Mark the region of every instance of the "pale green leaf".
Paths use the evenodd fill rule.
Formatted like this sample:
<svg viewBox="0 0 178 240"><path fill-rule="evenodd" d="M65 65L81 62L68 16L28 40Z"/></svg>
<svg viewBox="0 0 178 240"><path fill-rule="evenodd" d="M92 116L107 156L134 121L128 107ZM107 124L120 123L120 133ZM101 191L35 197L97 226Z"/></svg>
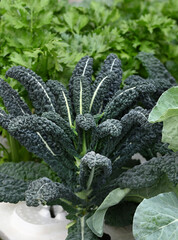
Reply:
<svg viewBox="0 0 178 240"><path fill-rule="evenodd" d="M13 52L10 56L10 60L14 63L18 65L20 65L24 66L28 68L31 68L32 61L33 60L25 55L19 54L21 53Z"/></svg>
<svg viewBox="0 0 178 240"><path fill-rule="evenodd" d="M174 116L169 118L164 121L163 122L162 139L162 141L170 144L169 147L171 149L174 151L178 151L178 115L176 116ZM177 108L177 112L178 114L178 110Z"/></svg>
<svg viewBox="0 0 178 240"><path fill-rule="evenodd" d="M44 8L46 8L48 6L50 1L48 0L33 0L32 3L31 8L32 6L32 9L36 12L34 13L38 13L44 10Z"/></svg>
<svg viewBox="0 0 178 240"><path fill-rule="evenodd" d="M136 240L177 240L178 232L178 199L174 193L170 192L170 193L159 194L158 196L148 199L144 199L137 209L134 216L133 227L133 233Z"/></svg>
<svg viewBox="0 0 178 240"><path fill-rule="evenodd" d="M178 115L178 86L176 86L169 89L161 95L156 105L152 110L149 116L148 120L153 123L163 121L171 117Z"/></svg>
<svg viewBox="0 0 178 240"><path fill-rule="evenodd" d="M96 211L87 221L87 223L89 227L97 236L101 237L103 234L103 229L104 219L106 212L108 209L108 208L117 204L129 193L130 189L127 188L123 189L117 188L109 193L107 197L105 198L103 202Z"/></svg>

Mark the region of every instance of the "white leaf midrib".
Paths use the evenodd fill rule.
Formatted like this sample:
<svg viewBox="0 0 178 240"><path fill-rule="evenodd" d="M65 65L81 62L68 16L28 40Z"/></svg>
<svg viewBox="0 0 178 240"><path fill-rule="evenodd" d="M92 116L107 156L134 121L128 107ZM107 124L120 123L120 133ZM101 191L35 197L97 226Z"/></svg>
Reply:
<svg viewBox="0 0 178 240"><path fill-rule="evenodd" d="M63 90L62 92L66 105L68 116L68 118L70 126L72 126L72 122L71 117L69 106L67 98Z"/></svg>
<svg viewBox="0 0 178 240"><path fill-rule="evenodd" d="M112 63L110 70L111 73L114 65L114 64L117 59L118 58L115 58Z"/></svg>
<svg viewBox="0 0 178 240"><path fill-rule="evenodd" d="M85 65L82 75L83 77L85 74L85 73L88 63L90 59L91 58L88 58Z"/></svg>
<svg viewBox="0 0 178 240"><path fill-rule="evenodd" d="M80 78L80 101L79 99L80 103L80 113L82 116L82 90L83 92L82 86L82 82Z"/></svg>
<svg viewBox="0 0 178 240"><path fill-rule="evenodd" d="M105 76L102 80L98 85L97 88L96 88L91 100L89 111L91 111L94 101L98 91L99 91L99 89L102 84L107 77L108 79L108 76Z"/></svg>
<svg viewBox="0 0 178 240"><path fill-rule="evenodd" d="M53 156L56 156L56 154L54 154L54 153L51 148L50 148L48 144L44 139L39 132L36 132L37 134L41 139L45 145L48 150L50 151Z"/></svg>
<svg viewBox="0 0 178 240"><path fill-rule="evenodd" d="M44 92L48 100L49 101L52 108L55 113L55 109L49 96L42 84L33 76L31 75L27 72L27 75L31 77L36 81L37 85L39 85L42 89Z"/></svg>

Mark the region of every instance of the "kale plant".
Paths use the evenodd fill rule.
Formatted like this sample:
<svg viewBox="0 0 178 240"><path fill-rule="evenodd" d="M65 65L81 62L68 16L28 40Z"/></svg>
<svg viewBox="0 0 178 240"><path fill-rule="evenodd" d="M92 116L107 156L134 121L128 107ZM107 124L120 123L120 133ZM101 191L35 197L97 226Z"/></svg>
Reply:
<svg viewBox="0 0 178 240"><path fill-rule="evenodd" d="M61 204L68 213L68 218L72 220L73 225L69 229L67 240L78 239L94 240L102 236L104 216L108 208L118 203L124 198L124 201L139 202L145 197L166 191L165 182L169 188L174 189L178 181L176 173L177 155L167 148L167 145L161 143L161 135L162 123L150 124L147 120L150 111L162 93L175 84L175 80L158 60L153 55L145 53L139 53L138 58L146 68L148 75L147 79L134 75L127 78L123 87L121 63L115 54L110 54L105 61L94 82L92 78L93 70L93 59L87 56L81 59L76 66L70 79L68 90L58 80L49 80L45 83L41 78L31 70L20 66L10 68L6 73L6 77L10 77L19 81L26 89L35 109L35 114L31 113L28 106L10 86L1 78L0 83L0 94L8 112L0 110L0 123L8 132L31 152L45 161L41 163L30 162L10 163L5 163L0 166L0 201L15 203L25 200L28 206L37 206L41 204L54 205ZM136 153L140 153L147 161L143 164L131 157Z"/></svg>

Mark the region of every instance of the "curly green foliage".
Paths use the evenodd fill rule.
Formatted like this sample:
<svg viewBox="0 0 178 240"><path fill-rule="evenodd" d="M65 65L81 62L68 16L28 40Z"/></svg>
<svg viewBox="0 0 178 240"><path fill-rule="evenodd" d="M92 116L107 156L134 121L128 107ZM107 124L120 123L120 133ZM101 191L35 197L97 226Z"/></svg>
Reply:
<svg viewBox="0 0 178 240"><path fill-rule="evenodd" d="M67 134L69 138L74 138L75 136L75 135L70 126L68 122L63 119L65 118L60 117L62 116L58 114L53 112L44 112L42 115L42 117L46 118L51 121L55 123L58 126L63 129L66 134Z"/></svg>
<svg viewBox="0 0 178 240"><path fill-rule="evenodd" d="M25 192L28 188L29 184L34 180L39 179L37 178L47 177L53 180L54 181L59 181L59 179L55 173L47 166L43 164L32 162L21 162L19 163L5 163L1 165L0 166L0 201L3 202L17 203L19 201L24 201L25 199Z"/></svg>
<svg viewBox="0 0 178 240"><path fill-rule="evenodd" d="M148 73L148 78L152 79L159 84L159 87L162 87L164 91L165 90L164 87L167 88L171 87L171 83L174 83L175 81L175 80L167 70L161 62L152 55L148 53L147 54L142 52L138 54L137 57L142 63L143 65L146 69ZM166 80L165 85L162 86L160 81L164 79L168 79L169 81L167 82Z"/></svg>
<svg viewBox="0 0 178 240"><path fill-rule="evenodd" d="M81 114L81 115L89 112L89 110L91 99L92 94L91 91L91 82L83 75L80 77L75 77L73 81L73 90L72 94L73 98L73 102L76 115Z"/></svg>
<svg viewBox="0 0 178 240"><path fill-rule="evenodd" d="M29 94L30 99L35 107L36 113L40 114L45 111L54 111L55 113L55 106L54 108L55 102L54 97L53 95L46 86L42 79L36 74L31 70L24 67L18 66L17 67L13 67L9 69L6 73L6 77L10 77L15 79L19 81L27 90Z"/></svg>
<svg viewBox="0 0 178 240"><path fill-rule="evenodd" d="M53 0L40 1L40 4L35 0L28 1L24 0L13 2L10 0L1 0L1 21L0 40L2 48L0 55L1 76L5 74L6 69L14 65L21 65L31 69L37 73L45 79L56 79L60 76L63 83L67 84L73 68L79 60L81 58L86 55L92 56L96 59L95 63L96 69L109 53L113 52L119 56L124 64L124 75L127 76L131 73L142 72L142 67L132 59L138 52L143 51L154 53L169 69L176 78L178 62L177 51L177 1L169 0L160 1L156 0L145 1L137 0L132 1L124 0L108 1L104 0L90 1L82 1L79 6L71 4L64 0L59 1ZM21 86L17 85L18 91Z"/></svg>
<svg viewBox="0 0 178 240"><path fill-rule="evenodd" d="M87 114L80 115L82 114L77 115L76 120L76 125L77 127L82 129L86 131L88 131L88 130L96 127L96 124L93 116L92 115L87 113Z"/></svg>
<svg viewBox="0 0 178 240"><path fill-rule="evenodd" d="M63 84L56 80L49 80L46 82L46 86L50 88L50 90L55 97L56 101L56 112L59 113L62 118L64 118L65 121L69 122L70 125L72 125L73 118L72 111L71 98L70 100L69 94L65 87L64 88Z"/></svg>
<svg viewBox="0 0 178 240"><path fill-rule="evenodd" d="M0 165L0 173L2 173L9 176L9 177L13 177L13 178L25 181L31 181L39 178L40 177L47 177L54 181L58 181L59 179L59 178L47 165L39 163L32 162L28 161L30 162L20 162L15 164L11 162L3 163L5 164Z"/></svg>
<svg viewBox="0 0 178 240"><path fill-rule="evenodd" d="M163 175L167 175L169 181L173 183L174 185L178 184L178 174L177 170L178 166L178 155L177 153L173 153L171 154L167 154L163 156L155 158L153 158L149 161L141 165L136 166L133 168L121 174L117 179L113 180L113 188L118 187L124 188L128 187L131 189L136 189L150 187L154 185ZM112 183L109 185L112 186Z"/></svg>
<svg viewBox="0 0 178 240"><path fill-rule="evenodd" d="M5 129L7 129L10 122L13 118L10 114L8 114L1 109L0 110L0 118L1 116L0 121L0 125Z"/></svg>
<svg viewBox="0 0 178 240"><path fill-rule="evenodd" d="M107 178L111 175L112 171L112 165L110 159L109 159L106 157L99 154L96 154L93 150L92 152L88 152L81 160L80 169L80 177L79 175L80 184L83 188L89 190L93 184L94 188L96 184L100 184L99 185L98 187L105 182ZM88 177L89 175L89 179Z"/></svg>
<svg viewBox="0 0 178 240"><path fill-rule="evenodd" d="M120 61L115 54L111 54L105 59L104 64L101 68L101 70L96 77L96 79L93 85L92 84L93 94L92 100L90 106L90 111L94 114L98 113L99 109L101 111L106 104L113 95L120 87L122 79L122 74L121 63Z"/></svg>
<svg viewBox="0 0 178 240"><path fill-rule="evenodd" d="M11 177L6 174L0 173L0 183L1 181L0 190L0 202L5 202L16 203L20 201L24 201L25 199L25 191L26 191L28 187L28 183L25 182L21 180Z"/></svg>
<svg viewBox="0 0 178 240"><path fill-rule="evenodd" d="M93 63L93 59L88 56L85 56L78 62L73 72L69 82L69 94L71 98L73 105L75 100L73 93L75 93L76 90L77 92L77 88L80 90L84 84L85 87L89 89L86 90L89 90L90 89L88 84L91 82L92 75L93 71L92 67ZM80 96L79 101L81 103L79 104L83 104L81 102L83 98L81 94L79 95L79 92L75 94L77 94ZM77 82L77 86L74 86L74 82L75 78L78 83ZM77 106L79 103L78 104L76 103ZM74 89L75 87L75 91ZM78 110L79 112L79 109Z"/></svg>
<svg viewBox="0 0 178 240"><path fill-rule="evenodd" d="M13 89L9 86L9 84L2 79L0 79L0 95L2 98L5 106L9 113L14 116L18 116L26 114L31 114L31 112L27 104L20 98L18 92Z"/></svg>
<svg viewBox="0 0 178 240"><path fill-rule="evenodd" d="M28 206L37 206L40 204L48 204L48 205L55 200L60 198L64 198L64 199L73 203L76 204L80 201L79 200L70 189L65 187L63 184L56 182L54 182L49 179L45 177L44 177L34 181L29 184L28 188L25 193L25 199Z"/></svg>
<svg viewBox="0 0 178 240"><path fill-rule="evenodd" d="M48 176L43 175L31 182L31 175L26 174L25 166L21 179L12 180L9 182L20 180L23 187L24 175L27 179L27 185L23 188L27 192L22 194L23 198L26 197L27 205L36 206L41 203L50 205L59 203L66 209L77 209L70 214L70 219L74 220L80 217L82 225L75 224L74 231L78 233L82 231L82 236L92 240L93 234L87 229L85 237L85 217L93 212L110 192L109 198L114 198L113 194L118 193L124 196L121 188L127 188L126 194L132 189L136 190L153 186L165 174L172 184L177 184L177 179L175 171L177 157L171 151L169 156L165 154L167 150L161 151L161 123L153 125L147 121L149 112L161 93L167 88L175 83L170 75L160 74L155 80L153 74L144 79L138 76L132 76L126 80L125 85L121 85L122 77L121 63L115 54L111 54L107 58L96 77L96 81L92 81L92 58L86 56L79 61L71 77L68 91L62 84L52 80L45 82L30 70L22 67L14 67L8 70L7 75L15 78L26 87L35 109L35 114L21 111L21 114L16 114L16 104L17 106L17 113L27 106L14 91L2 79L2 83L5 87L7 96L2 94L9 114L0 110L1 117L0 122L8 131L15 138L31 152L44 160L57 175L61 179L52 181ZM157 64L150 65L155 73L159 69L166 71L161 63L151 55L142 53L145 62L149 59ZM155 158L142 165L138 165L138 161L132 161L132 156L139 152L148 160L155 156ZM7 180L3 188L6 192L9 188ZM8 102L8 95L14 96L14 100ZM119 191L109 192L119 186ZM164 154L158 159L157 154ZM105 216L99 211L103 220ZM152 104L147 103L152 99ZM13 175L7 176L11 179ZM165 85L160 88L160 84Z"/></svg>

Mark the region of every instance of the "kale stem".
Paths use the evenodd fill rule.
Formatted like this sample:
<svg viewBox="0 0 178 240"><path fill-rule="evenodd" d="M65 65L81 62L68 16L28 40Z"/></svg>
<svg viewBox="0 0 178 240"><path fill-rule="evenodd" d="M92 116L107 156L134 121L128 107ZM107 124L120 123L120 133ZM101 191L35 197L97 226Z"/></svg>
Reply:
<svg viewBox="0 0 178 240"><path fill-rule="evenodd" d="M3 144L0 143L0 146L5 153L6 151L6 153L9 157L9 152L8 151Z"/></svg>
<svg viewBox="0 0 178 240"><path fill-rule="evenodd" d="M11 136L9 134L9 139L8 139L10 147L11 153L10 152L11 156L12 162L18 162L19 161L19 157L18 152L19 146L17 145L19 145L17 141Z"/></svg>
<svg viewBox="0 0 178 240"><path fill-rule="evenodd" d="M86 154L87 150L86 139L86 134L84 130L83 133L83 142L81 155L82 157Z"/></svg>
<svg viewBox="0 0 178 240"><path fill-rule="evenodd" d="M76 161L76 163L75 163L78 168L80 167L80 158L74 156L74 157Z"/></svg>
<svg viewBox="0 0 178 240"><path fill-rule="evenodd" d="M90 174L87 184L87 191L89 191L92 183L93 181L95 169L95 167L93 167L90 173Z"/></svg>

